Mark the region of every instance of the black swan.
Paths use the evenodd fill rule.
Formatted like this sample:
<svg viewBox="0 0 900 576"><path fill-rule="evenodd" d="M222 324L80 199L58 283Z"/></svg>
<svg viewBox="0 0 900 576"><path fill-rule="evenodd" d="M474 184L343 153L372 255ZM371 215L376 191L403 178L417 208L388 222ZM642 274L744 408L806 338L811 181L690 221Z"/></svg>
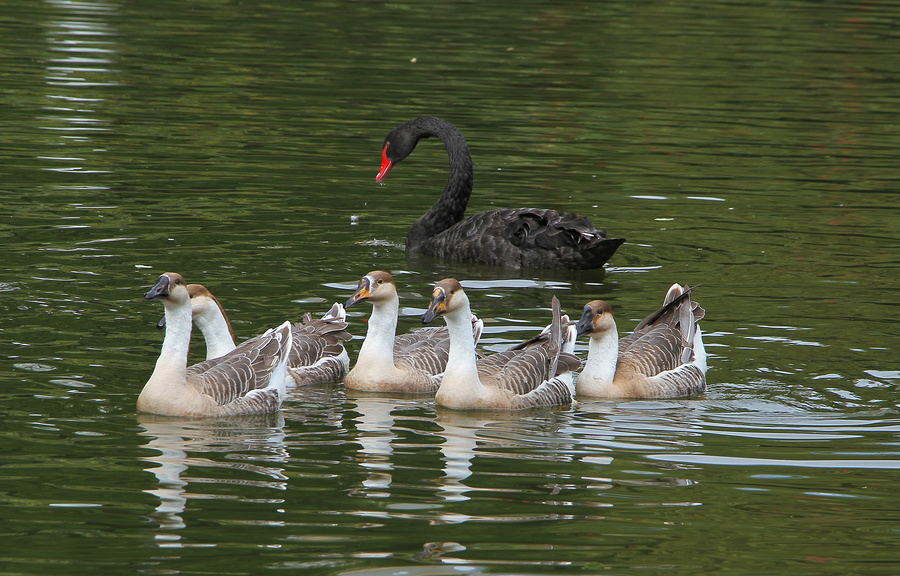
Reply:
<svg viewBox="0 0 900 576"><path fill-rule="evenodd" d="M450 175L443 193L436 203L411 226L406 239L406 248L411 251L456 260L475 262L518 269L527 267L569 269L589 269L601 267L626 239L622 238L607 238L605 230L597 230L588 218L548 209L495 209L463 219L467 204L473 188L473 165L469 149L459 129L439 117L421 117L402 124L391 131L384 142L382 165L375 181L382 182L394 165L407 157L414 149L420 139L435 136L445 144L450 162Z"/></svg>

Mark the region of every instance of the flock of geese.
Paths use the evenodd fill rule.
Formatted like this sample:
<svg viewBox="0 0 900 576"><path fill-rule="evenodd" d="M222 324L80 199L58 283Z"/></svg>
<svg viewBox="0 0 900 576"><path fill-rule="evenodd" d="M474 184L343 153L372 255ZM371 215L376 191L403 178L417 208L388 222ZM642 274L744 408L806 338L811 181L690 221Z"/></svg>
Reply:
<svg viewBox="0 0 900 576"><path fill-rule="evenodd" d="M289 388L344 379L345 388L372 392L434 395L435 404L455 409L508 410L572 405L574 398L672 398L704 391L707 360L699 324L705 312L691 297L690 287L673 284L666 293L661 307L638 324L630 334L620 339L610 304L599 299L586 304L577 322L563 314L557 297L551 298L551 321L539 334L502 352L484 355L476 349L484 324L472 311L468 296L460 282L450 277L435 284L422 322L427 325L442 316L446 324L397 335L400 296L390 273L378 270L366 274L346 304L335 303L320 319L307 314L297 323L286 322L238 345L224 308L205 286L187 283L179 273L163 273L145 298L163 303L165 336L157 363L137 402L138 411L171 416L206 417L271 413L279 410ZM446 258L514 268L531 267L575 269L601 267L625 240L608 237L585 217L543 209L492 210L463 219L473 180L472 160L464 138L452 124L435 117L422 117L396 127L385 140L378 183L425 138L435 136L444 142L450 158L450 177L440 200L409 229L406 249ZM351 339L345 309L363 302L373 305L366 334L353 368L343 343ZM202 333L206 343L206 360L188 367L188 353L194 324ZM576 337L589 336L588 354L584 364L575 354Z"/></svg>

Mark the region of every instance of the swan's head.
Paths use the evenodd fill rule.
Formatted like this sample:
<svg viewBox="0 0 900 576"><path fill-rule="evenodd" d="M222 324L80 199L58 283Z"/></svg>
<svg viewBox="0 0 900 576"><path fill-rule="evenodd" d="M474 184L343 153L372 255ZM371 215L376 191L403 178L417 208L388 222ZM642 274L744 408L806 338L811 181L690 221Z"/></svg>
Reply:
<svg viewBox="0 0 900 576"><path fill-rule="evenodd" d="M616 327L611 307L608 303L602 300L595 300L588 303L584 306L583 313L576 325L577 336L587 334L591 335L604 333L610 330L616 331Z"/></svg>
<svg viewBox="0 0 900 576"><path fill-rule="evenodd" d="M178 304L189 302L190 297L185 280L180 274L174 273L163 273L159 278L155 286L145 294L145 299L150 300L161 300Z"/></svg>
<svg viewBox="0 0 900 576"><path fill-rule="evenodd" d="M468 308L468 299L459 281L453 278L449 278L440 281L435 285L429 307L422 318L423 324L429 323L439 316L447 314L463 308Z"/></svg>
<svg viewBox="0 0 900 576"><path fill-rule="evenodd" d="M368 301L375 305L393 300L398 298L396 286L391 274L385 271L376 270L369 273L360 279L358 287L356 291L346 303L343 307L348 308L362 301Z"/></svg>
<svg viewBox="0 0 900 576"><path fill-rule="evenodd" d="M376 181L381 183L391 170L395 164L406 158L415 148L422 134L411 126L412 122L407 122L391 131L385 139L383 146L382 160L381 169L376 177Z"/></svg>

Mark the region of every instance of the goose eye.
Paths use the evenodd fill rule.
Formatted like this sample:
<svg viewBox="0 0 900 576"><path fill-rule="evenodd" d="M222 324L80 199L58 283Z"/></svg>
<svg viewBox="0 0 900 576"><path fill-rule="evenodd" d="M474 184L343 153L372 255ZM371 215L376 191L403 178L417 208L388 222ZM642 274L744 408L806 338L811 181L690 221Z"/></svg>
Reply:
<svg viewBox="0 0 900 576"><path fill-rule="evenodd" d="M383 284L383 279L379 279L377 282L377 284Z"/></svg>

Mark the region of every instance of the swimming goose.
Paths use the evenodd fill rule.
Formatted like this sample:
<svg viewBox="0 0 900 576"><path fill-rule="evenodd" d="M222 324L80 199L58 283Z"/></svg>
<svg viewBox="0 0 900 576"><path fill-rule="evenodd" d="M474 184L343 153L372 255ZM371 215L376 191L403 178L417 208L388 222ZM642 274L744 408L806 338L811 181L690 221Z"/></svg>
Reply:
<svg viewBox="0 0 900 576"><path fill-rule="evenodd" d="M580 367L580 360L562 348L570 348L576 334L568 326L568 318L561 315L559 301L555 296L552 300L553 317L551 324L537 336L506 351L476 360L475 343L468 328L467 320L471 314L469 300L458 280L450 278L438 282L435 286L429 308L423 317L423 323L431 322L438 316L443 315L450 332L450 355L435 400L437 404L451 408L515 410L536 407L570 405L573 400L572 378L567 373Z"/></svg>
<svg viewBox="0 0 900 576"><path fill-rule="evenodd" d="M622 238L608 238L605 230L597 230L588 218L548 209L521 208L492 210L464 218L467 204L473 188L473 163L467 143L457 128L445 120L435 117L422 117L404 123L390 132L384 141L381 168L375 180L380 184L396 164L406 158L415 148L420 139L435 136L445 144L450 162L450 175L443 193L437 202L411 226L406 239L406 248L411 251L456 260L475 262L518 269L525 267L568 269L600 268L626 239Z"/></svg>
<svg viewBox="0 0 900 576"><path fill-rule="evenodd" d="M349 357L341 342L351 339L351 335L346 331L346 312L338 302L320 319L313 319L310 313L304 314L302 321L292 324L292 350L288 361L287 386L314 384L339 380L349 371ZM232 327L223 308L217 299L204 285L191 284L187 286L190 295L194 324L202 331L207 347L207 360L218 357L236 348ZM165 317L159 325L164 325Z"/></svg>
<svg viewBox="0 0 900 576"><path fill-rule="evenodd" d="M344 380L346 388L366 391L416 393L434 393L440 382L439 376L445 369L450 349L449 331L446 327L420 329L408 334L396 335L399 307L399 298L396 286L391 274L385 271L376 270L368 273L359 282L358 289L344 306L348 308L362 301L369 301L373 306L365 339L360 349L356 363ZM480 338L483 322L471 314L468 323L470 336L476 341Z"/></svg>
<svg viewBox="0 0 900 576"><path fill-rule="evenodd" d="M631 334L619 339L611 308L607 302L598 299L585 305L583 314L577 325L577 334L590 334L588 358L576 384L578 395L605 398L671 398L695 394L704 391L707 358L698 321L706 315L704 309L690 299L691 288L674 283L666 294L663 307L644 319Z"/></svg>
<svg viewBox="0 0 900 576"><path fill-rule="evenodd" d="M201 417L271 413L279 410L284 397L287 362L291 350L290 323L286 322L255 339L249 340L223 356L188 367L187 361L192 325L191 300L183 277L175 273L165 273L160 276L156 285L144 295L147 300L160 300L165 307L166 331L160 355L153 372L140 394L137 403L138 411L173 416Z"/></svg>

